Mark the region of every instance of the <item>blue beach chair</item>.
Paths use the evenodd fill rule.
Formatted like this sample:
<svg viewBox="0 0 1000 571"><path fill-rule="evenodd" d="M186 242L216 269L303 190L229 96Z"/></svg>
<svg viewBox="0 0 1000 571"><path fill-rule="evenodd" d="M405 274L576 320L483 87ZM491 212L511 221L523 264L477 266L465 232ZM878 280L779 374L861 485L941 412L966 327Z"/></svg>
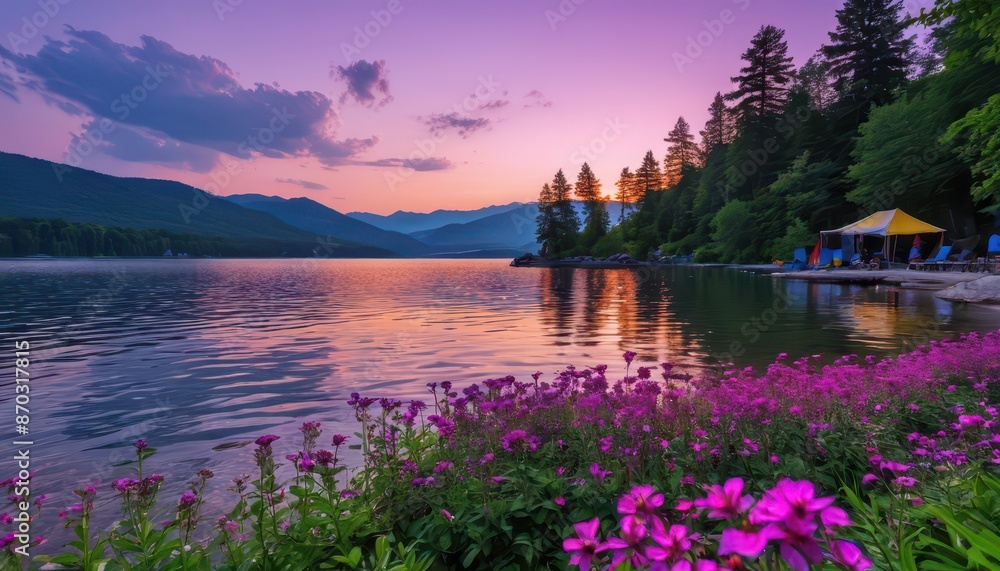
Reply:
<svg viewBox="0 0 1000 571"><path fill-rule="evenodd" d="M794 251L793 256L793 260L791 265L791 269L796 270L804 270L807 266L808 255L805 248L799 248Z"/></svg>
<svg viewBox="0 0 1000 571"><path fill-rule="evenodd" d="M1000 234L995 234L990 236L987 249L987 255L986 266L988 269L992 263L992 270L995 271L1000 270Z"/></svg>
<svg viewBox="0 0 1000 571"><path fill-rule="evenodd" d="M820 256L819 261L817 267L827 267L833 265L834 254L834 250L826 248L822 248L820 252Z"/></svg>
<svg viewBox="0 0 1000 571"><path fill-rule="evenodd" d="M937 269L939 265L946 261L951 252L952 246L942 246L935 256L930 257L922 264L920 269L934 268Z"/></svg>

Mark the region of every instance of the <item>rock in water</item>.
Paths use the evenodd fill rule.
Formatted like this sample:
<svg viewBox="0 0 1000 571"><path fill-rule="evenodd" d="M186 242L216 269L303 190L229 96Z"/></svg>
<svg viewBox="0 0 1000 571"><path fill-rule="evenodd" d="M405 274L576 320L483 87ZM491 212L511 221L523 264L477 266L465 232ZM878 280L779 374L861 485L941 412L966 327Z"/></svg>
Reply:
<svg viewBox="0 0 1000 571"><path fill-rule="evenodd" d="M939 291L935 294L937 298L955 302L983 303L988 304L1000 304L1000 276L988 276L968 282L963 282Z"/></svg>

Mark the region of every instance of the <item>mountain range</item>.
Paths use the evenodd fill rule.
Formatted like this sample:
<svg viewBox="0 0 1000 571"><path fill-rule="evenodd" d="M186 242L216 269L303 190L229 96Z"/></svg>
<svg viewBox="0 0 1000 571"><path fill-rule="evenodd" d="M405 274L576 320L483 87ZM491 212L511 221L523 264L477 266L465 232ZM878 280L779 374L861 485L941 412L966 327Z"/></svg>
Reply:
<svg viewBox="0 0 1000 571"><path fill-rule="evenodd" d="M436 229L451 224L465 224L491 215L510 211L525 206L521 203L516 202L504 205L495 205L473 210L437 210L427 213L419 213L404 211L397 211L389 215L381 215L363 212L356 212L346 213L349 217L357 219L382 229L408 234Z"/></svg>
<svg viewBox="0 0 1000 571"><path fill-rule="evenodd" d="M237 194L225 197L215 196L176 181L117 177L20 155L0 152L0 218L63 219L67 221L143 229L158 229L187 235L221 237L243 242L267 242L275 252L314 252L335 257L506 257L539 250L535 239L537 204L516 202L470 210L438 210L427 213L398 211L389 215L354 212L345 214L308 198L285 198L260 194ZM620 207L610 202L609 211L616 221Z"/></svg>
<svg viewBox="0 0 1000 571"><path fill-rule="evenodd" d="M266 213L247 208L175 181L117 177L20 155L0 152L0 217L18 218L53 219L139 229L159 229L181 234L229 238L234 243L268 243L278 252L284 251L307 254L319 246L316 234L294 226ZM398 257L393 251L345 239L326 244L325 255L336 257Z"/></svg>

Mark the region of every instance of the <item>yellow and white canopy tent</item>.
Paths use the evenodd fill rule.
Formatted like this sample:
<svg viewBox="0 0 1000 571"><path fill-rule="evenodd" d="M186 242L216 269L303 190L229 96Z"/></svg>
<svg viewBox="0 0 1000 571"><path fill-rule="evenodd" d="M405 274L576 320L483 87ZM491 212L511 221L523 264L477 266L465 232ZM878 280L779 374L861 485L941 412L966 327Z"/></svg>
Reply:
<svg viewBox="0 0 1000 571"><path fill-rule="evenodd" d="M859 237L868 236L879 236L883 238L883 251L887 253L888 261L892 262L892 254L895 250L897 244L898 236L914 236L924 234L939 234L939 245L943 245L945 230L922 221L898 209L877 212L859 221L834 230L821 231L821 240L824 244L833 236L839 236L852 239L843 239L843 245L855 244Z"/></svg>

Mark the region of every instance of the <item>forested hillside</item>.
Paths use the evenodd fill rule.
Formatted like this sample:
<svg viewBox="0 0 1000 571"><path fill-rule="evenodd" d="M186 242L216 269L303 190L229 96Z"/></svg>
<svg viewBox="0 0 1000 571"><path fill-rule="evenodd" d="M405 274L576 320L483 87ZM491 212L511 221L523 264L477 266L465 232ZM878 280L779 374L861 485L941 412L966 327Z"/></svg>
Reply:
<svg viewBox="0 0 1000 571"><path fill-rule="evenodd" d="M901 0L848 0L836 14L838 24L820 50L806 62L792 62L783 29L763 25L741 57L745 65L731 76L731 89L721 90L708 105L710 118L697 137L683 116L666 135L667 151L661 162L651 149L636 168L622 168L611 194L629 206L620 221L609 221L602 215L603 185L585 163L573 185L561 170L541 191L538 237L549 255L608 254L625 251L640 259L659 248L666 254L695 252L697 261L750 262L788 258L794 248L813 245L820 230L834 228L875 211L898 208L947 229L951 239L992 231L1000 205L1000 37L1000 14L993 3L980 0L939 0L934 10L908 20ZM566 205L574 196L590 205L582 221ZM925 41L918 42L913 30L926 30Z"/></svg>

